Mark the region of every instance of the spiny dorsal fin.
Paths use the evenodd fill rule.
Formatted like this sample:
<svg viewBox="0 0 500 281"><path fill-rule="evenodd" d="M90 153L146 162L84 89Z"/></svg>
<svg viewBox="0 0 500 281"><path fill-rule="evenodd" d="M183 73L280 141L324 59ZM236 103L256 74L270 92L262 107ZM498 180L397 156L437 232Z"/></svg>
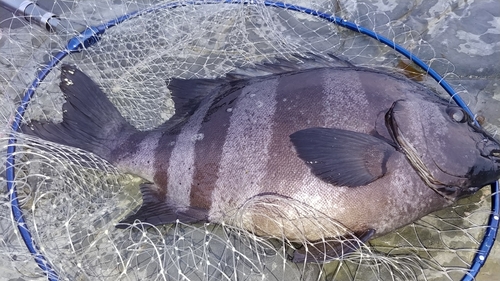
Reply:
<svg viewBox="0 0 500 281"><path fill-rule="evenodd" d="M250 67L246 67L238 68L227 74L228 79L233 80L246 79L250 79L255 77L286 73L294 71L298 71L319 68L330 68L335 67L337 68L354 67L352 64L331 54L327 54L327 56L323 56L307 52L305 55L297 54L292 54L290 58L282 58L278 57L269 62L258 63Z"/></svg>
<svg viewBox="0 0 500 281"><path fill-rule="evenodd" d="M193 114L199 106L202 100L207 96L213 93L214 89L225 83L224 79L189 79L171 78L168 85L175 108L175 113L173 118L184 118Z"/></svg>

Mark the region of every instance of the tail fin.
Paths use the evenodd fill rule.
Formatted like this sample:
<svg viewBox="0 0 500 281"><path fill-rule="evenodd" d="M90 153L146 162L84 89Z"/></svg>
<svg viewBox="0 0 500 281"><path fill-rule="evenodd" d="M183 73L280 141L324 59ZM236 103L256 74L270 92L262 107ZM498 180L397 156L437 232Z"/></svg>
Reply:
<svg viewBox="0 0 500 281"><path fill-rule="evenodd" d="M53 123L33 121L29 124L24 125L21 129L23 133L34 135L46 140L86 150L108 160L110 159L112 150L116 148L126 136L136 131L121 115L114 105L109 100L99 86L85 74L73 66L67 65L63 65L61 71L61 77L60 88L65 95L66 102L63 106L63 121L57 124Z"/></svg>

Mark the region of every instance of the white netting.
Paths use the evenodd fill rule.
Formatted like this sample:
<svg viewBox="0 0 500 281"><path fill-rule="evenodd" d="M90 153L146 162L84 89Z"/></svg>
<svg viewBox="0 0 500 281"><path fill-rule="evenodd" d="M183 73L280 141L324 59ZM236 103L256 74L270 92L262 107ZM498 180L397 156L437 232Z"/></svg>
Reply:
<svg viewBox="0 0 500 281"><path fill-rule="evenodd" d="M467 271L482 237L490 210L489 191L485 189L455 206L430 215L411 225L380 238L340 261L327 264L293 264L286 259L294 245L278 239L264 239L226 225L203 224L187 225L182 223L151 228L116 229L114 225L141 203L138 187L140 179L120 174L102 160L83 151L64 147L19 135L16 156L16 184L28 224L42 252L63 280L442 280L460 280ZM253 5L230 4L188 5L174 9L163 9L134 18L108 30L99 43L81 52L65 58L64 62L76 65L95 80L130 123L143 130L151 129L167 120L174 112L166 85L169 78L219 77L237 68L249 67L256 63L272 62L274 58L294 59L295 54L333 54L357 65L384 67L393 71L414 72L413 68L394 51L367 37L345 29L309 15L265 6L258 1ZM35 69L49 60L54 53L64 48L69 37L63 34L50 34L14 16L3 20L0 60L0 91L5 97L0 113L4 121L2 135L4 156L9 121L26 87L34 78ZM434 52L433 48L408 26L369 4L353 4L349 1L317 1L293 1L293 2L342 17L374 30L404 46L426 61L446 78L454 78L454 65ZM0 262L6 278L31 278L43 280L44 276L24 247L11 218L8 195L3 193L0 208ZM88 1L55 1L44 6L79 26L94 26L129 12L155 5L156 1ZM30 105L26 119L61 120L64 99L59 89L59 67L41 85ZM413 77L440 91L438 86L418 71ZM473 100L459 83L455 88L467 103Z"/></svg>

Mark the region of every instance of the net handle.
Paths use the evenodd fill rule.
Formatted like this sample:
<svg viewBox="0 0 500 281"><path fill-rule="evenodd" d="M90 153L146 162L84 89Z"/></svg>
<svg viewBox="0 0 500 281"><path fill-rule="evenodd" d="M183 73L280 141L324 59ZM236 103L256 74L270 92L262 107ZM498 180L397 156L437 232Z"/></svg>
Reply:
<svg viewBox="0 0 500 281"><path fill-rule="evenodd" d="M210 1L197 1L175 2L160 5L127 14L95 27L88 27L78 35L69 40L65 50L61 51L37 73L36 78L26 90L20 105L16 110L9 135L7 150L6 171L7 188L11 205L13 219L26 246L34 258L36 263L50 281L56 281L60 279L57 273L36 245L26 223L19 202L15 182L15 155L17 139L16 134L19 130L20 124L31 99L34 95L37 88L50 72L69 54L81 51L97 43L106 30L132 18L151 13L159 10L168 9L191 5L220 4L239 4L246 5L259 3L255 1L227 0L212 0ZM410 52L398 44L374 31L330 14L300 6L282 2L265 0L263 4L269 7L274 7L303 13L318 17L342 27L368 36L392 48L416 64L428 73L453 99L460 107L466 111L478 127L473 113L462 99L444 79L432 68ZM491 184L491 212L485 234L471 265L468 273L463 277L461 281L472 281L477 275L484 264L492 248L498 231L500 211L500 199L498 181Z"/></svg>

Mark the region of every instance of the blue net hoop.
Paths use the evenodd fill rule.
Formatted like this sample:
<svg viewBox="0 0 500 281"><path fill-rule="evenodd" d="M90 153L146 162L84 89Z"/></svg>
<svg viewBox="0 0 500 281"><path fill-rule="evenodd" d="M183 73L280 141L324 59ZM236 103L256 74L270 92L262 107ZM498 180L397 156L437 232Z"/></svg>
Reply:
<svg viewBox="0 0 500 281"><path fill-rule="evenodd" d="M50 263L40 251L27 226L19 202L15 182L15 155L17 138L15 133L19 130L22 119L37 88L52 70L69 54L79 52L97 43L106 30L130 19L165 9L174 9L180 7L192 5L223 4L237 4L250 5L256 3L252 1L229 0L214 0L210 1L197 1L175 2L155 6L118 17L104 24L87 28L80 34L69 40L65 49L57 53L37 74L35 79L27 88L20 105L16 110L9 136L7 150L6 171L7 189L9 196L13 218L24 242L39 267L50 281L59 280L59 276ZM368 36L392 48L416 64L432 77L472 119L478 125L473 113L462 99L444 79L433 69L409 51L387 38L371 30L330 14L300 6L274 1L267 0L262 3L266 6L303 13L320 18L337 25ZM500 212L500 199L499 186L498 181L491 184L491 209L486 230L482 241L471 264L469 272L463 277L461 281L472 281L476 277L487 258L495 241L499 226Z"/></svg>

